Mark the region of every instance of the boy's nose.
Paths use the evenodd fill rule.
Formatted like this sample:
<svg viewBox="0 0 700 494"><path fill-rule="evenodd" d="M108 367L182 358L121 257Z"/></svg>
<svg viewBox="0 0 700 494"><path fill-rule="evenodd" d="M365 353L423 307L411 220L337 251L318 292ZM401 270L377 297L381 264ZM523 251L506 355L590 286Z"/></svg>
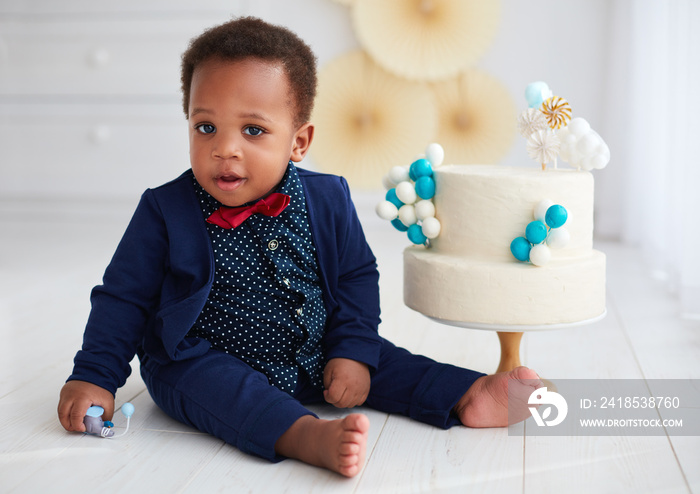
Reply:
<svg viewBox="0 0 700 494"><path fill-rule="evenodd" d="M239 139L232 133L225 133L219 132L212 151L213 157L221 159L230 159L240 157L241 153L241 149Z"/></svg>

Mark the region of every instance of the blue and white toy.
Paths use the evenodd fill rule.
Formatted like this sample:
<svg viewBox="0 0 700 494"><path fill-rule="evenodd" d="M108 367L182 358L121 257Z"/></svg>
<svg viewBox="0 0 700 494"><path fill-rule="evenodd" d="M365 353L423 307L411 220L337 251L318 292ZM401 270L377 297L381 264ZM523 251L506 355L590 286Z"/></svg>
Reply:
<svg viewBox="0 0 700 494"><path fill-rule="evenodd" d="M435 168L441 165L444 159L444 150L438 143L432 143L425 149L425 157L418 158L408 167L394 166L383 179L387 192L384 200L377 204L376 212L379 217L389 221L399 231L406 232L409 239L413 244L420 245L427 244L429 239L435 239L440 234L440 223L435 216L435 209L433 201L436 191L435 182L433 174Z"/></svg>
<svg viewBox="0 0 700 494"><path fill-rule="evenodd" d="M128 402L122 405L121 410L122 414L127 418L127 423L125 431L121 434L115 435L113 430L114 424L109 421L103 421L102 416L104 413L104 409L99 406L91 406L88 410L84 418L84 423L86 427L86 433L106 438L114 438L124 436L128 431L130 422L130 418L133 414L135 410L134 406Z"/></svg>

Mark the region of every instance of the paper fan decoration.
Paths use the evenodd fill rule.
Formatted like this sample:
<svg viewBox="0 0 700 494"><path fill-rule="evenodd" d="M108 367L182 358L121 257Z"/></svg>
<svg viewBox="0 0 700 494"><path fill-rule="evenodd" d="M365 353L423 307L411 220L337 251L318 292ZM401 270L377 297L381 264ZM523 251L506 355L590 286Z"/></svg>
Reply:
<svg viewBox="0 0 700 494"><path fill-rule="evenodd" d="M443 82L431 84L438 109L438 129L436 135L445 151L446 159L453 163L494 164L509 151L515 136L516 107L508 91L496 78L484 72L473 69L468 71L453 79Z"/></svg>
<svg viewBox="0 0 700 494"><path fill-rule="evenodd" d="M396 77L380 67L363 51L354 51L327 64L319 73L318 93L312 120L315 125L315 134L311 152L313 159L323 170L344 176L354 186L373 188L379 183L388 166L399 163L411 162L417 153L421 153L435 133L437 117L431 91L425 85Z"/></svg>
<svg viewBox="0 0 700 494"><path fill-rule="evenodd" d="M541 130L545 130L549 128L547 119L544 114L538 109L532 108L528 108L519 115L517 122L518 130L523 137L527 138L533 133Z"/></svg>
<svg viewBox="0 0 700 494"><path fill-rule="evenodd" d="M562 127L566 127L571 119L572 112L570 104L564 98L553 96L544 101L541 106L541 111L545 116L551 129L559 129Z"/></svg>
<svg viewBox="0 0 700 494"><path fill-rule="evenodd" d="M471 67L490 45L496 33L500 18L500 0L352 0L352 15L356 34L361 44L382 67L402 77L421 80L436 80L448 78L467 68Z"/></svg>
<svg viewBox="0 0 700 494"><path fill-rule="evenodd" d="M556 133L550 128L545 130L539 130L533 133L528 137L526 149L530 157L541 164L544 171L546 168L546 164L556 160L560 150L560 140Z"/></svg>

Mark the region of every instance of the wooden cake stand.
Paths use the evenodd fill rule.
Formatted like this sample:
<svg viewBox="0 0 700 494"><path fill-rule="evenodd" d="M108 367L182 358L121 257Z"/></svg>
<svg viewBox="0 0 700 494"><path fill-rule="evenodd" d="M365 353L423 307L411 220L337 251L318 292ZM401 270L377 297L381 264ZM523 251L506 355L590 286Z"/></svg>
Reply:
<svg viewBox="0 0 700 494"><path fill-rule="evenodd" d="M488 324L447 320L429 316L426 316L433 320L442 324L470 329L496 331L499 339L501 351L500 361L496 372L500 372L509 371L521 365L520 354L520 346L522 337L524 332L537 331L542 331L572 328L589 324L596 322L602 319L606 316L607 310L600 315L590 319L568 323L541 325L508 325Z"/></svg>

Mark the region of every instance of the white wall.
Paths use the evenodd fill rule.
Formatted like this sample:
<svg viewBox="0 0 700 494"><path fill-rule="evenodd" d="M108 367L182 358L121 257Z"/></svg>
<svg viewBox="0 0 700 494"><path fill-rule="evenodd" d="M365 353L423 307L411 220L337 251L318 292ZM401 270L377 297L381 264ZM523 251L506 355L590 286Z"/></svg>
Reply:
<svg viewBox="0 0 700 494"><path fill-rule="evenodd" d="M251 14L291 28L312 45L322 65L340 54L357 47L348 8L331 0L290 0L211 1L201 8L199 3L180 0L127 0L120 2L78 0L55 2L40 0L13 2L0 0L0 206L38 200L134 200L143 189L172 178L188 165L185 125L179 105L179 57L189 38L207 26L227 19L232 13ZM568 98L576 115L583 116L606 138L606 120L610 107L606 99L608 56L612 39L609 21L611 2L607 0L502 0L503 14L499 35L477 65L499 78L509 88L519 108L525 108L523 90L529 82L545 79L556 94ZM621 180L615 170L615 143L608 141L614 158L607 169L596 172L598 209L606 212L597 219L597 233L614 237L621 220L614 215ZM504 164L530 164L523 139L518 137ZM315 167L310 158L305 165Z"/></svg>

